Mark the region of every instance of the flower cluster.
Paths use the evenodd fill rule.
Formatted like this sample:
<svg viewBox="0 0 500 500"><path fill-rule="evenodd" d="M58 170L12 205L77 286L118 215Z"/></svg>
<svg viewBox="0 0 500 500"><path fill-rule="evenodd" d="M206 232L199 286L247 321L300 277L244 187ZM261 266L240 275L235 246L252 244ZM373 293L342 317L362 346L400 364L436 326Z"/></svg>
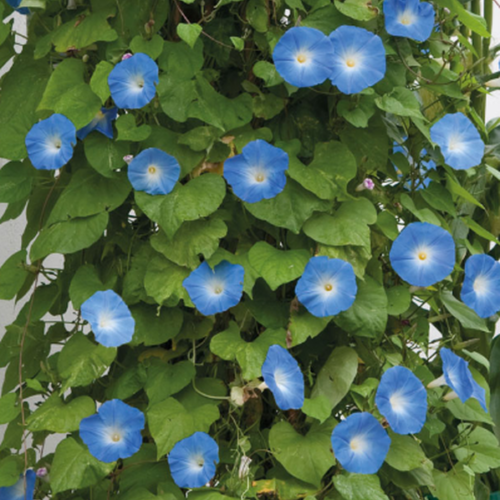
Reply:
<svg viewBox="0 0 500 500"><path fill-rule="evenodd" d="M183 42L163 41L161 31L153 35L154 14L144 28L148 38L124 43L129 26L120 12L106 16L95 8L82 15L85 30L90 17L118 20L116 44L101 69L110 75L90 83L103 86L91 113L77 126L55 106L22 135L30 163L36 170L63 170L58 191L42 205L39 240L22 242L34 250L40 273L44 256L35 253L51 230L66 244L83 235L85 242L68 246L68 265L82 266L67 292L62 278L48 286L61 288L58 300L40 313L62 314L58 302L81 303L74 332L55 328L41 334L65 345L43 368L43 375L26 383L30 391L47 396L53 392L68 409L78 397L83 412L65 428L93 465L84 472L110 484L107 494L128 495L121 483L153 451L165 469L168 495L179 497L177 488L219 487L231 498L265 495L270 482L286 484L289 464L269 467L246 454L256 443L280 463L279 438L261 422L282 420L293 442L321 442L328 467L338 463L334 478L379 472L396 440L409 440L431 424L427 404L452 411L462 403L488 412L487 394L482 381L463 358L439 344L441 376L434 381L412 346L427 307L442 321L436 310L452 289L450 312L456 307L464 328L483 330L500 311L500 265L497 252L481 240L496 241L498 233L476 231L477 240L463 234L476 226L465 209L456 215L455 201L438 197L444 188L438 180L473 177L486 152L474 111L444 113L453 106L443 106L423 124L421 108L406 107L405 98L419 106L423 99L415 84L425 71L391 72L397 53L417 47L406 59L426 59L427 47L442 46L436 35L424 46L406 42L426 43L437 29L433 4L418 0L383 0L378 23L356 20L328 31L282 22L254 43L273 63L258 60L246 38L230 37L246 64L257 62L234 76L247 92L244 98L221 95L230 78L215 69L229 48L204 31L209 18L183 26L178 33ZM8 487L0 487L0 500L33 500L37 478L43 496L56 459L20 475L16 468ZM65 220L57 219L75 176L89 171L110 198L80 206ZM65 376L64 349L80 337L91 354L89 374ZM320 136L311 124L308 106L319 94L331 120L318 121L328 138L308 141L306 134ZM349 135L369 136L376 127L388 125L380 162L373 144L350 145ZM205 50L217 64L198 64L200 41L185 44L182 28L207 34ZM103 170L91 162L93 141L110 146ZM395 182L391 161L411 167L411 181ZM343 356L327 358L331 346L351 355L350 366L338 377ZM32 377L30 364L17 356L22 407L23 374ZM292 120L276 118L276 109L292 110L300 99L300 113ZM366 5L334 2L329 7L360 13ZM36 328L28 321L20 345L36 340ZM257 434L247 439L238 427L246 417ZM165 111L174 104L188 113L178 121ZM31 170L33 185L44 184L50 175ZM413 149L408 142L390 144L401 135L418 136ZM5 0L14 10L32 16L19 0ZM211 179L222 195L195 186ZM378 350L377 341L384 335L395 351ZM248 415L235 412L249 401L257 402ZM84 405L89 393L99 403L88 412ZM237 456L227 428L237 428ZM289 491L307 483L298 473ZM297 497L333 494L321 485L323 493L297 493ZM15 266L14 277L37 266ZM451 99L455 86L445 88L441 99ZM20 420L29 432L39 421L33 420ZM164 424L161 434L153 422L155 413ZM71 484L63 493L82 497ZM358 204L360 213L346 213L345 208ZM93 60L76 50L78 62ZM297 139L288 127L306 132ZM230 468L226 464L235 457L241 465ZM456 187L453 197L463 195L466 188ZM91 226L99 217L106 221L102 227ZM74 378L78 390L67 396ZM182 58L197 53L183 68ZM254 76L265 81L259 88L253 81ZM38 199L26 211L38 211ZM225 102L229 112L216 115ZM278 81L276 92L264 93ZM443 66L436 80L449 71Z"/></svg>

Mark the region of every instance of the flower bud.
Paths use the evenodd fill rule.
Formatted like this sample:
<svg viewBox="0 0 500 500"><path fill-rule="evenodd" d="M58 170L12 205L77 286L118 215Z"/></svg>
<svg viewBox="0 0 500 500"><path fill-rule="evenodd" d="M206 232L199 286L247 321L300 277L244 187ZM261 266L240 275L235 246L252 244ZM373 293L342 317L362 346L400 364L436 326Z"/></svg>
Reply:
<svg viewBox="0 0 500 500"><path fill-rule="evenodd" d="M372 179L368 178L367 178L363 180L363 182L356 187L356 191L362 191L366 189L371 191L372 190L374 189L375 185Z"/></svg>
<svg viewBox="0 0 500 500"><path fill-rule="evenodd" d="M36 475L39 478L44 478L48 475L48 471L47 468L43 467L42 467L38 469L37 468Z"/></svg>

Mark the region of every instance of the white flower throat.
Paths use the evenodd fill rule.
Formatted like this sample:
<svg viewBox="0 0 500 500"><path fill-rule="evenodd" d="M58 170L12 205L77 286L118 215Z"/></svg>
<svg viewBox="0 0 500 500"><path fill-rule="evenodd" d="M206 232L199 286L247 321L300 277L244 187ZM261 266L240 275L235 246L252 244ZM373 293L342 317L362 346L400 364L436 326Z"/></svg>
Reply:
<svg viewBox="0 0 500 500"><path fill-rule="evenodd" d="M448 149L453 152L458 153L462 152L464 148L464 143L463 145L462 137L458 134L455 133L449 137L448 144Z"/></svg>
<svg viewBox="0 0 500 500"><path fill-rule="evenodd" d="M406 26L410 26L411 25L415 22L416 18L413 12L408 11L404 11L399 15L398 19L399 23Z"/></svg>
<svg viewBox="0 0 500 500"><path fill-rule="evenodd" d="M392 408L395 412L399 413L404 411L406 405L406 401L404 397L400 394L396 392L391 396L389 400Z"/></svg>
<svg viewBox="0 0 500 500"><path fill-rule="evenodd" d="M479 294L482 294L488 291L489 286L489 281L485 276L481 275L478 275L474 281L473 286L474 291Z"/></svg>
<svg viewBox="0 0 500 500"><path fill-rule="evenodd" d="M295 58L298 64L301 65L305 65L310 63L312 58L310 53L306 52L308 51L301 50L296 54Z"/></svg>
<svg viewBox="0 0 500 500"><path fill-rule="evenodd" d="M108 311L103 311L100 316L98 322L98 324L99 328L104 329L112 328L114 324L114 318L112 314Z"/></svg>
<svg viewBox="0 0 500 500"><path fill-rule="evenodd" d="M60 137L58 136L52 136L47 140L46 144L48 149L53 153L57 153L61 150L62 146L62 141Z"/></svg>
<svg viewBox="0 0 500 500"><path fill-rule="evenodd" d="M363 436L358 436L353 438L352 438L349 444L352 451L356 453L362 453L366 450L367 444Z"/></svg>
<svg viewBox="0 0 500 500"><path fill-rule="evenodd" d="M145 85L145 81L143 76L141 75L135 75L131 78L130 83L130 87L131 85L132 89L138 91L142 91Z"/></svg>

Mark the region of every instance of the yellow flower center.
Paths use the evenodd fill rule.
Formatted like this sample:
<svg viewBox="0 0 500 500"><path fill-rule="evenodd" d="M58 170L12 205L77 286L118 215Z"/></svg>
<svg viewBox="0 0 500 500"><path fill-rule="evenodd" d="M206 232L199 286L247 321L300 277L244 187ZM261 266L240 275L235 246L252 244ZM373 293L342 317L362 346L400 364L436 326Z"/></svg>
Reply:
<svg viewBox="0 0 500 500"><path fill-rule="evenodd" d="M303 54L299 54L297 57L297 61L302 64L306 62L307 61L307 57Z"/></svg>
<svg viewBox="0 0 500 500"><path fill-rule="evenodd" d="M218 286L214 289L214 293L218 295L222 293L223 291L222 287Z"/></svg>
<svg viewBox="0 0 500 500"><path fill-rule="evenodd" d="M407 25L411 24L411 21L409 17L407 16L403 16L400 21L402 25Z"/></svg>
<svg viewBox="0 0 500 500"><path fill-rule="evenodd" d="M324 287L324 289L328 292L332 291L333 287L331 284L326 284Z"/></svg>
<svg viewBox="0 0 500 500"><path fill-rule="evenodd" d="M361 442L356 438L355 438L350 441L350 446L351 450L355 451L359 449L361 446Z"/></svg>
<svg viewBox="0 0 500 500"><path fill-rule="evenodd" d="M347 66L351 68L355 67L356 64L354 60L352 59L347 59L346 64Z"/></svg>
<svg viewBox="0 0 500 500"><path fill-rule="evenodd" d="M257 176L256 174L255 180L260 183L264 181L265 180L265 176L262 174L258 174Z"/></svg>
<svg viewBox="0 0 500 500"><path fill-rule="evenodd" d="M114 433L111 438L113 442L117 443L118 442L121 440L121 436L117 433Z"/></svg>
<svg viewBox="0 0 500 500"><path fill-rule="evenodd" d="M427 259L427 256L426 252L422 251L420 253L419 251L418 258L423 261Z"/></svg>
<svg viewBox="0 0 500 500"><path fill-rule="evenodd" d="M148 173L152 175L156 173L157 170L155 166L152 165L148 167Z"/></svg>

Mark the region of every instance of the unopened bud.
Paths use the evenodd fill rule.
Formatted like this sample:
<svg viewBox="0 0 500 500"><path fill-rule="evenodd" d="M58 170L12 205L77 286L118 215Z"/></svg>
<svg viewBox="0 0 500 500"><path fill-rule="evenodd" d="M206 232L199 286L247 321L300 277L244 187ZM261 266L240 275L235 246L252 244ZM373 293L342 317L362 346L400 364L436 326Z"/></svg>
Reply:
<svg viewBox="0 0 500 500"><path fill-rule="evenodd" d="M240 463L240 465L238 475L240 480L242 480L246 478L249 474L250 465L252 461L253 460L246 456L242 456Z"/></svg>
<svg viewBox="0 0 500 500"><path fill-rule="evenodd" d="M124 61L133 57L133 54L129 53L127 53L123 55L121 60Z"/></svg>
<svg viewBox="0 0 500 500"><path fill-rule="evenodd" d="M356 191L362 191L367 189L368 190L373 190L375 186L374 181L369 178L365 178L362 183L357 186Z"/></svg>
<svg viewBox="0 0 500 500"><path fill-rule="evenodd" d="M123 160L128 164L130 164L132 161L134 157L133 155L127 155L123 157Z"/></svg>
<svg viewBox="0 0 500 500"><path fill-rule="evenodd" d="M36 472L36 476L39 478L44 478L48 475L48 471L47 468L43 467L40 467Z"/></svg>

